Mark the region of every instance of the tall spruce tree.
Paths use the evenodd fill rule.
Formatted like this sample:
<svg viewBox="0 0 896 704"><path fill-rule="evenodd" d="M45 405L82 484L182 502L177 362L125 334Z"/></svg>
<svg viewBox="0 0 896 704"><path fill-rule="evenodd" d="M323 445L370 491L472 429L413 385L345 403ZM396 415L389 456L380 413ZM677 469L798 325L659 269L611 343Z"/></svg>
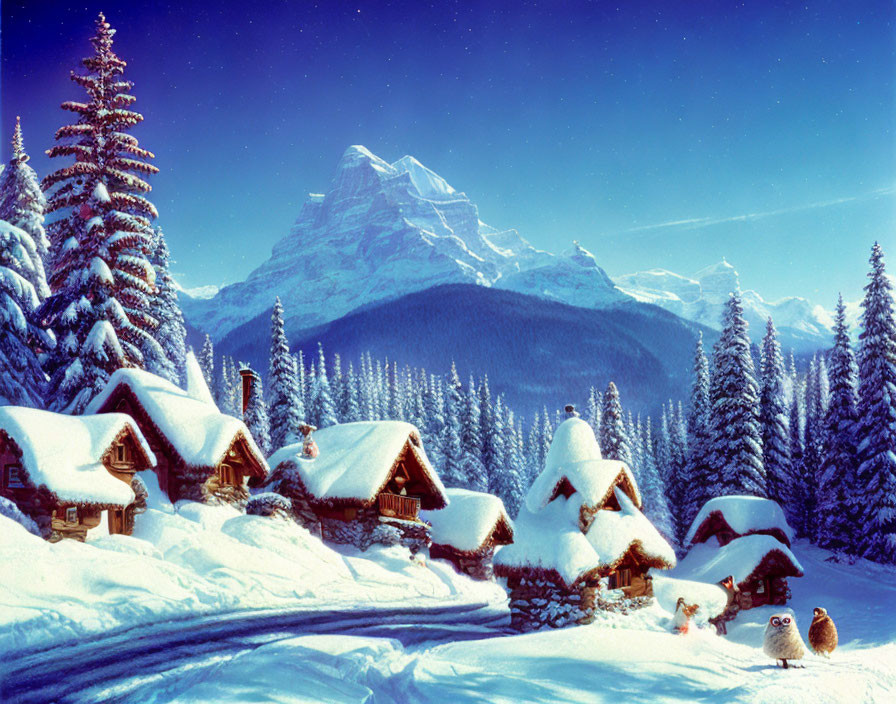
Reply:
<svg viewBox="0 0 896 704"><path fill-rule="evenodd" d="M464 486L469 489L483 492L488 490L488 479L485 466L482 461L482 439L480 429L479 397L473 377L471 375L466 392L463 394L460 421L461 458L461 472L464 479Z"/></svg>
<svg viewBox="0 0 896 704"><path fill-rule="evenodd" d="M789 408L789 447L792 470L789 495L785 499L783 506L788 523L796 530L804 519L803 512L804 500L802 495L803 485L800 478L803 465L803 447L802 400L799 391L799 387L796 383Z"/></svg>
<svg viewBox="0 0 896 704"><path fill-rule="evenodd" d="M788 408L785 396L784 380L785 376L783 359L774 324L770 316L767 321L766 334L762 343L762 356L760 380L760 424L762 432L763 463L766 471L768 496L783 506L791 500L792 480L792 471L790 453L788 419Z"/></svg>
<svg viewBox="0 0 896 704"><path fill-rule="evenodd" d="M49 252L49 243L43 226L47 203L35 172L28 163L30 159L24 147L20 121L17 116L12 143L12 155L7 167L0 172L0 219L24 231L31 241L22 254L30 266L22 266L19 274L32 286L40 304L50 295L45 270Z"/></svg>
<svg viewBox="0 0 896 704"><path fill-rule="evenodd" d="M627 434L618 390L615 384L611 380L603 396L603 406L601 416L602 420L599 441L602 456L607 459L612 459L621 461L632 467L634 460L629 438Z"/></svg>
<svg viewBox="0 0 896 704"><path fill-rule="evenodd" d="M259 448L266 456L271 453L270 424L264 397L262 381L260 375L253 372L253 378L245 411L243 415L243 420Z"/></svg>
<svg viewBox="0 0 896 704"><path fill-rule="evenodd" d="M206 334L197 359L200 368L207 384L210 389L215 389L215 399L220 408L224 400L220 395L220 391L221 385L215 377L214 368L214 347L212 342L210 336ZM222 370L223 368L223 358L222 360Z"/></svg>
<svg viewBox="0 0 896 704"><path fill-rule="evenodd" d="M338 421L335 412L335 408L330 387L322 344L318 342L318 355L317 366L312 365L313 379L314 377L311 404L308 413L311 423L320 428L336 425Z"/></svg>
<svg viewBox="0 0 896 704"><path fill-rule="evenodd" d="M271 341L269 371L269 410L271 447L275 450L300 441L301 435L299 428L304 419L304 409L301 405L301 399L295 365L295 361L290 352L289 345L284 328L283 307L278 296L272 309L271 324Z"/></svg>
<svg viewBox="0 0 896 704"><path fill-rule="evenodd" d="M601 411L603 399L601 394L593 385L590 390L585 418L594 432L596 437L599 436L601 423Z"/></svg>
<svg viewBox="0 0 896 704"><path fill-rule="evenodd" d="M713 477L710 454L711 450L710 419L710 376L708 360L704 351L702 333L698 333L693 364L693 380L687 424L688 447L687 458L687 481L680 508L679 529L683 526L685 533L705 502L712 497L711 484Z"/></svg>
<svg viewBox="0 0 896 704"><path fill-rule="evenodd" d="M841 295L837 305L834 330L834 345L830 355L830 365L828 373L830 384L830 399L824 422L825 450L818 478L818 519L817 541L823 547L835 550L851 550L856 527L853 502L856 480L856 457L855 434L857 418L856 409L857 403L856 386L857 370L850 342L844 302Z"/></svg>
<svg viewBox="0 0 896 704"><path fill-rule="evenodd" d="M129 92L133 84L121 78L126 65L112 50L114 31L100 13L91 43L95 53L82 61L86 74L71 74L71 78L88 93L88 102L66 101L61 106L79 116L77 123L61 127L56 134L57 145L48 150L49 157L73 157L75 161L44 178L43 189L49 193L48 210L61 216L49 225L53 264L50 280L51 295L41 310L60 341L47 359L51 390L50 408L78 414L105 384L112 372L121 367L144 367L147 350L154 357L164 355L151 334L158 324L150 309L156 276L149 259L153 237L151 220L158 216L155 207L142 195L152 189L142 177L159 171L147 161L154 156L126 132L144 118L128 108L135 100Z"/></svg>
<svg viewBox="0 0 896 704"><path fill-rule="evenodd" d="M858 365L859 371L857 441L858 460L857 479L853 497L854 509L860 517L858 542L861 555L873 560L886 563L896 563L896 325L893 308L892 285L886 275L883 251L879 244L875 242L870 259L871 269L862 304L861 331L859 336Z"/></svg>
<svg viewBox="0 0 896 704"><path fill-rule="evenodd" d="M644 427L643 446L643 451L641 459L641 481L639 485L641 493L644 513L662 535L674 544L677 540L675 526L668 502L664 483L657 466L653 450L653 439L651 419L648 417Z"/></svg>
<svg viewBox="0 0 896 704"><path fill-rule="evenodd" d="M462 487L466 485L463 470L463 452L461 436L461 421L463 405L463 390L455 364L452 362L446 386L444 414L444 433L442 443L442 448L444 456L444 479L447 486L456 487Z"/></svg>
<svg viewBox="0 0 896 704"><path fill-rule="evenodd" d="M750 344L739 291L731 293L726 305L721 336L714 347L713 364L710 386L711 411L710 416L711 444L710 462L713 475L711 495L744 494L766 497L766 480L762 459L762 444L759 420L759 396Z"/></svg>
<svg viewBox="0 0 896 704"><path fill-rule="evenodd" d="M183 316L178 300L177 290L170 272L170 255L162 228L155 228L150 261L155 273L155 287L151 301L153 314L158 321L158 325L153 332L153 336L164 355L160 358L153 357L156 350L154 345L144 349L146 360L146 369L179 385L185 384L186 362L186 330ZM209 389L213 388L213 384L209 384Z"/></svg>
<svg viewBox="0 0 896 704"><path fill-rule="evenodd" d="M804 389L805 393L803 435L803 450L802 459L796 474L797 488L795 492L795 501L798 517L797 523L794 527L799 535L811 538L815 537L817 513L817 474L820 469L823 457L821 404L819 382L819 371L817 357L812 357Z"/></svg>

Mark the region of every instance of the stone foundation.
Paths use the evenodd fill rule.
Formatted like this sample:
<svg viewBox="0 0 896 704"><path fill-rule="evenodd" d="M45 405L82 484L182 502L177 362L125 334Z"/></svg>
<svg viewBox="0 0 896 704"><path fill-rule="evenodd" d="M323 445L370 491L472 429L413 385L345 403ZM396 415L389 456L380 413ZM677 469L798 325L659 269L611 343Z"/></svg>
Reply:
<svg viewBox="0 0 896 704"><path fill-rule="evenodd" d="M321 533L323 539L330 542L353 545L364 551L374 544L388 545L404 545L414 554L431 544L431 529L429 524L380 516L376 506L364 509L358 509L355 518L348 520L324 517L320 519Z"/></svg>
<svg viewBox="0 0 896 704"><path fill-rule="evenodd" d="M445 559L451 562L457 571L479 580L488 581L494 579L493 559L494 547L472 553L463 553L443 545L433 545L430 550L430 556L434 559Z"/></svg>

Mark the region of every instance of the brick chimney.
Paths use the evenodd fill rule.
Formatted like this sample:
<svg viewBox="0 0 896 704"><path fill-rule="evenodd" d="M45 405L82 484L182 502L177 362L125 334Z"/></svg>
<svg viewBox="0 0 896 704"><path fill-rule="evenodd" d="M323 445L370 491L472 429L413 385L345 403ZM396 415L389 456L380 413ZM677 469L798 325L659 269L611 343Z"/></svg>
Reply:
<svg viewBox="0 0 896 704"><path fill-rule="evenodd" d="M245 415L256 373L247 366L240 368L240 373L242 384L242 413Z"/></svg>

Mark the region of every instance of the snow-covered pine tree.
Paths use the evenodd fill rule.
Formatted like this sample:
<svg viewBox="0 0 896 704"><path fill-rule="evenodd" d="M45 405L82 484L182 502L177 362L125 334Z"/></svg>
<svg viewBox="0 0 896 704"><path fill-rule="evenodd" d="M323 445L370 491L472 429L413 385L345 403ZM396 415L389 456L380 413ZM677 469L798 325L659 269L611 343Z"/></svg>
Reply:
<svg viewBox="0 0 896 704"><path fill-rule="evenodd" d="M630 410L626 413L625 434L627 438L631 455L631 460L630 467L637 483L640 484L642 478L641 474L643 463L643 439L640 418L635 422L632 412Z"/></svg>
<svg viewBox="0 0 896 704"><path fill-rule="evenodd" d="M0 219L0 406L6 404L42 407L46 381L38 355L41 350L53 347L53 338L39 323L38 311L40 296L28 279L40 280L36 270L40 264L40 258L32 237L25 231ZM45 295L47 290L44 282L42 291Z"/></svg>
<svg viewBox="0 0 896 704"><path fill-rule="evenodd" d="M463 409L463 390L455 364L453 360L446 385L444 416L444 433L441 445L444 457L444 474L443 479L447 486L456 487L466 487L466 479L463 473L463 451L461 437L461 421Z"/></svg>
<svg viewBox="0 0 896 704"><path fill-rule="evenodd" d="M599 441L602 456L607 459L612 459L622 461L632 468L633 458L629 439L626 432L624 419L618 390L615 384L611 380L603 396L602 418Z"/></svg>
<svg viewBox="0 0 896 704"><path fill-rule="evenodd" d="M673 544L677 543L677 537L674 523L667 498L665 486L655 461L653 450L653 437L651 420L649 416L644 427L643 450L641 461L641 479L639 487L641 493L644 513L662 535Z"/></svg>
<svg viewBox="0 0 896 704"><path fill-rule="evenodd" d="M834 330L834 345L830 355L830 365L828 373L830 384L830 399L824 421L825 450L818 478L818 514L817 541L820 546L835 550L848 550L852 548L855 529L853 498L855 489L856 467L855 427L857 422L856 407L857 403L856 386L857 369L850 342L844 302L841 295L837 305Z"/></svg>
<svg viewBox="0 0 896 704"><path fill-rule="evenodd" d="M464 479L464 487L476 491L488 491L488 478L486 474L486 469L482 461L482 440L480 429L479 395L477 391L475 382L471 374L466 391L463 395L460 422L461 460L461 473Z"/></svg>
<svg viewBox="0 0 896 704"><path fill-rule="evenodd" d="M801 408L802 400L798 385L794 385L795 392L791 400L789 410L789 449L791 460L792 474L790 484L790 495L785 500L783 507L788 522L796 531L804 519L803 513L804 499L801 492L803 485L800 476L803 464L803 429Z"/></svg>
<svg viewBox="0 0 896 704"><path fill-rule="evenodd" d="M423 399L424 405L424 421L421 432L427 453L435 467L444 467L445 455L442 445L445 429L445 403L442 391L442 382L435 375L431 375L426 386Z"/></svg>
<svg viewBox="0 0 896 704"><path fill-rule="evenodd" d="M183 315L179 304L177 291L170 273L170 255L162 228L155 228L150 260L155 272L155 287L152 297L152 311L159 324L153 332L153 337L164 354L161 358L155 357L156 349L152 346L144 347L144 354L146 358L146 369L178 385L185 384L186 362L186 330Z"/></svg>
<svg viewBox="0 0 896 704"><path fill-rule="evenodd" d="M207 333L198 356L197 361L205 379L206 383L210 389L215 389L215 399L220 409L225 400L221 395L222 394L220 380L215 378L214 367L214 347L210 337ZM222 359L222 375L223 373L223 357Z"/></svg>
<svg viewBox="0 0 896 704"><path fill-rule="evenodd" d="M876 242L872 248L870 280L866 286L861 319L862 330L859 336L858 363L859 374L857 439L858 463L856 489L853 495L860 518L858 540L861 555L873 560L886 563L896 563L896 325L893 308L892 285L886 275L883 250Z"/></svg>
<svg viewBox="0 0 896 704"><path fill-rule="evenodd" d="M817 513L816 505L817 495L817 474L820 470L823 456L822 433L823 418L820 414L821 407L817 357L813 357L810 364L805 387L805 410L803 430L803 453L801 462L797 469L796 478L797 488L795 492L795 502L799 516L795 529L799 535L811 538L815 536Z"/></svg>
<svg viewBox="0 0 896 704"><path fill-rule="evenodd" d="M12 155L7 167L0 172L0 219L24 231L30 239L32 243L23 255L28 261L28 265L23 264L20 268L19 274L30 283L41 304L49 294L45 270L49 252L49 243L43 225L47 203L36 174L28 163L30 159L24 147L20 122L17 116L12 143Z"/></svg>
<svg viewBox="0 0 896 704"><path fill-rule="evenodd" d="M53 264L50 280L51 295L41 309L59 341L45 363L51 376L49 408L78 414L105 384L112 372L121 367L144 367L146 350L152 350L152 356L163 355L151 333L158 324L150 309L155 275L149 259L153 236L151 220L158 216L155 207L142 195L152 189L141 176L155 173L159 170L148 162L154 154L138 146L137 140L126 132L144 118L128 108L135 100L129 92L133 84L120 78L126 65L112 50L114 31L100 13L92 43L95 53L82 61L87 73L70 77L88 92L88 102L66 101L62 107L79 115L77 123L60 128L56 134L57 144L47 152L50 157L74 157L75 162L45 177L42 186L49 194L48 211L62 215L49 225Z"/></svg>
<svg viewBox="0 0 896 704"><path fill-rule="evenodd" d="M237 398L241 392L240 388L235 379L237 373L234 368L233 361L225 356L221 356L220 370L216 387L217 393L216 399L219 410L223 413L237 417L241 417L241 409L238 404Z"/></svg>
<svg viewBox="0 0 896 704"><path fill-rule="evenodd" d="M495 403L495 415L498 420L503 458L500 470L493 476L489 476L489 491L500 497L511 516L517 515L526 490L526 468L519 441L513 412L503 405L503 399L499 396Z"/></svg>
<svg viewBox="0 0 896 704"><path fill-rule="evenodd" d="M302 437L299 427L304 419L304 410L302 406L294 360L289 349L289 344L284 330L283 307L278 296L272 309L271 324L271 340L269 370L269 410L271 447L275 450L300 441Z"/></svg>
<svg viewBox="0 0 896 704"><path fill-rule="evenodd" d="M539 428L536 439L536 450L534 456L535 463L532 466L533 473L530 477L530 485L543 470L546 464L546 460L553 438L553 430L547 408L543 407L539 422Z"/></svg>
<svg viewBox="0 0 896 704"><path fill-rule="evenodd" d="M316 367L312 363L312 369L314 377L311 406L308 412L311 423L319 428L331 426L338 423L328 377L323 348L321 343L318 343L318 358Z"/></svg>
<svg viewBox="0 0 896 704"><path fill-rule="evenodd" d="M362 420L360 408L358 400L358 381L354 369L353 363L349 361L344 380L342 391L342 396L339 402L339 406L340 414L344 422L356 422Z"/></svg>
<svg viewBox="0 0 896 704"><path fill-rule="evenodd" d="M590 389L587 407L585 416L585 420L591 425L596 437L600 434L602 398L602 395L593 385Z"/></svg>
<svg viewBox="0 0 896 704"><path fill-rule="evenodd" d="M253 372L253 378L245 411L243 415L243 419L248 429L262 453L267 457L271 452L270 423L264 398L262 381L260 375Z"/></svg>
<svg viewBox="0 0 896 704"><path fill-rule="evenodd" d="M482 460L487 478L487 482L490 491L494 493L491 488L498 483L498 476L504 469L504 434L501 425L503 420L496 407L499 402L503 405L499 398L493 407L487 375L485 376L479 386L479 408L480 436L482 440Z"/></svg>
<svg viewBox="0 0 896 704"><path fill-rule="evenodd" d="M760 424L762 431L763 463L766 471L768 497L783 506L791 501L793 467L791 468L788 420L788 407L785 396L784 381L785 372L783 359L774 324L770 316L767 321L766 334L762 343L762 355L760 379Z"/></svg>
<svg viewBox="0 0 896 704"><path fill-rule="evenodd" d="M759 396L750 344L739 291L733 291L726 305L721 336L714 347L713 368L710 383L710 431L711 441L710 464L713 476L709 492L714 496L733 494L744 494L766 497L766 480L762 459L762 442L759 421Z"/></svg>

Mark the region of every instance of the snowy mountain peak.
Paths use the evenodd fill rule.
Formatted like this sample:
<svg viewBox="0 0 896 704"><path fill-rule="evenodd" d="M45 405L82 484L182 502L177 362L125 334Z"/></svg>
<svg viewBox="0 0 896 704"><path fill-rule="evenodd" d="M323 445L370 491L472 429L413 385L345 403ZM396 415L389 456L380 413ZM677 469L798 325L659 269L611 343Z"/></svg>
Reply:
<svg viewBox="0 0 896 704"><path fill-rule="evenodd" d="M560 256L567 259L580 266L586 268L599 268L597 261L593 254L582 246L577 240L574 240L572 247L562 252Z"/></svg>
<svg viewBox="0 0 896 704"><path fill-rule="evenodd" d="M700 270L695 276L701 287L704 297L711 303L719 304L727 301L731 292L740 290L739 276L734 267L723 258L720 262Z"/></svg>
<svg viewBox="0 0 896 704"><path fill-rule="evenodd" d="M458 198L458 193L440 176L422 164L414 156L406 155L391 165L398 173L407 173L420 196L432 200L452 200Z"/></svg>

